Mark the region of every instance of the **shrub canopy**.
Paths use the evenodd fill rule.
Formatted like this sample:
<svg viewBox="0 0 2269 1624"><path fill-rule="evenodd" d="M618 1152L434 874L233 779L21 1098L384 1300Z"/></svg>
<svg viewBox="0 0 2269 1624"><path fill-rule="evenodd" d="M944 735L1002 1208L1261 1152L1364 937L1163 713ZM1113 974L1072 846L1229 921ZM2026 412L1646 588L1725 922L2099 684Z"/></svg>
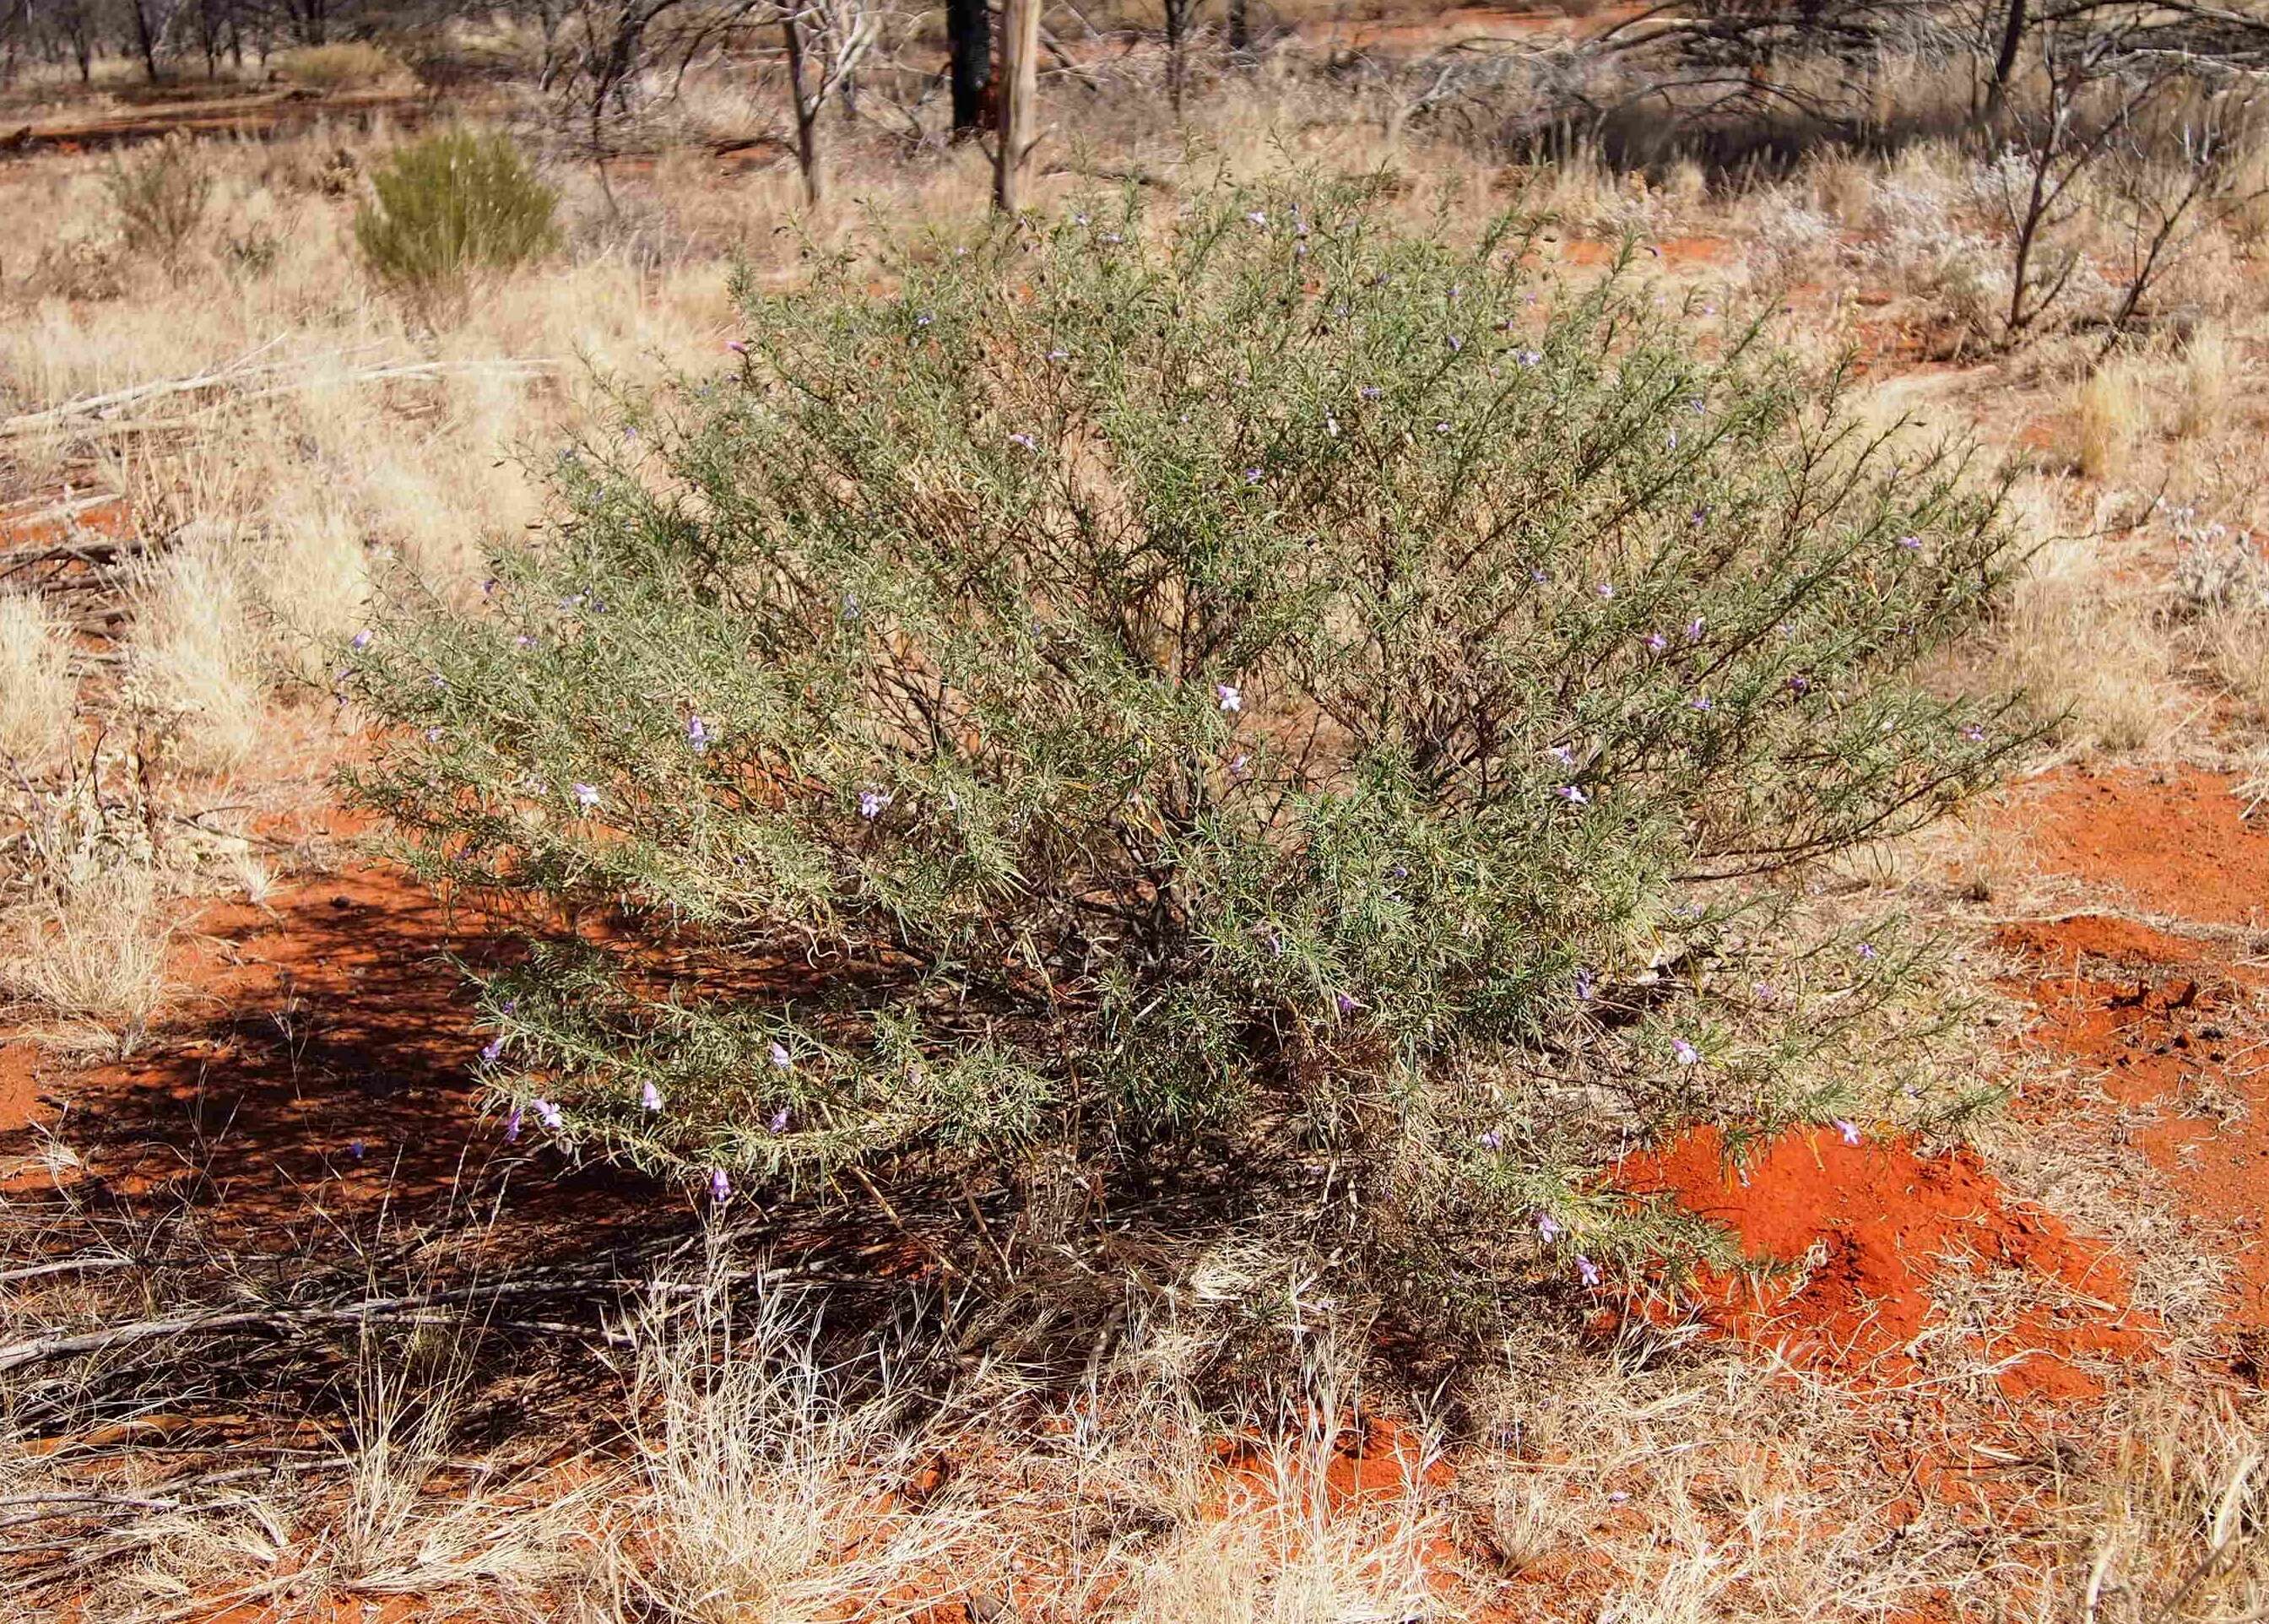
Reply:
<svg viewBox="0 0 2269 1624"><path fill-rule="evenodd" d="M552 249L558 239L554 219L558 194L536 175L508 137L457 129L441 131L404 145L372 179L373 196L358 210L354 227L358 244L379 280L417 299L448 298L462 292L467 279L479 272L507 270Z"/></svg>
<svg viewBox="0 0 2269 1624"><path fill-rule="evenodd" d="M744 1178L905 1150L1000 1152L1045 1139L1108 1159L1274 1127L1299 1147L1368 1144L1523 1206L1571 1210L1602 1125L1712 1114L1753 1126L1853 1106L1807 1062L1882 1003L1899 954L1827 946L1799 982L1828 1000L1792 1025L1798 994L1702 987L1754 880L1919 823L1988 774L2010 742L2001 710L1934 698L1914 673L1982 613L2008 564L2003 531L1955 447L1911 453L1865 436L1755 328L1662 299L1627 265L1586 286L1539 278L1519 220L1460 247L1397 232L1355 189L1206 196L1171 221L1098 205L1030 237L913 245L887 268L828 263L792 293L742 290L746 355L723 374L640 402L558 462L558 524L497 554L491 591L475 609L415 604L377 629L353 668L388 741L358 784L433 879L516 915L537 941L524 964L481 978L486 1073L515 1106L648 1163ZM1539 1114L1521 1104L1547 1084L1591 1103Z"/></svg>

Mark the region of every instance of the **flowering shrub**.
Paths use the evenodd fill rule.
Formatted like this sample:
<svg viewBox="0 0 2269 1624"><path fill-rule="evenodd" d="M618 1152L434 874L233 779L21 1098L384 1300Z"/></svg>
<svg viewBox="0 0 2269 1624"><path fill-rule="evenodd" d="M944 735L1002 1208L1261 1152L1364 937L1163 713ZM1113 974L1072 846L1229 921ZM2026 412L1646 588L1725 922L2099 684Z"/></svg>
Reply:
<svg viewBox="0 0 2269 1624"><path fill-rule="evenodd" d="M825 267L792 294L739 290L748 335L722 375L639 403L558 463L558 526L499 555L480 606L412 605L358 641L351 678L388 730L359 787L433 880L521 918L535 941L523 964L482 978L483 1069L525 1131L556 1132L683 1174L721 1200L771 1179L920 1152L994 1167L1045 1141L1100 1164L1238 1151L1253 1184L1359 1150L1449 1231L1462 1215L1513 1213L1585 1281L1637 1234L1586 1175L1618 1133L1667 1119L1879 1123L1897 1094L1881 1064L1821 1067L1912 971L1911 949L1822 940L1780 992L1729 970L1778 873L1923 822L1988 774L2011 742L2003 711L1933 698L1912 674L1980 615L2005 572L2005 536L1955 449L1899 455L1866 437L1750 327L1698 339L1699 306L1661 309L1627 270L1582 289L1535 281L1514 222L1464 247L1398 234L1356 192L1207 197L1175 220L1075 213L1036 240L917 246L888 269Z"/></svg>

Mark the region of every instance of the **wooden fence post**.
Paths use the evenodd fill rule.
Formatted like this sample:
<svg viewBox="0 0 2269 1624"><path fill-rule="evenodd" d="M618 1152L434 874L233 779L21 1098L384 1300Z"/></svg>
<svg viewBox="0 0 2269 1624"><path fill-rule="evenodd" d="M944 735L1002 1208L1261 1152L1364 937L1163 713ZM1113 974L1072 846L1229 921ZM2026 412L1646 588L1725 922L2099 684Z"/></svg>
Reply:
<svg viewBox="0 0 2269 1624"><path fill-rule="evenodd" d="M1020 208L1024 166L1035 140L1038 38L1041 0L1005 0L1001 41L1002 63L999 86L999 115L994 201L997 210L1013 216Z"/></svg>

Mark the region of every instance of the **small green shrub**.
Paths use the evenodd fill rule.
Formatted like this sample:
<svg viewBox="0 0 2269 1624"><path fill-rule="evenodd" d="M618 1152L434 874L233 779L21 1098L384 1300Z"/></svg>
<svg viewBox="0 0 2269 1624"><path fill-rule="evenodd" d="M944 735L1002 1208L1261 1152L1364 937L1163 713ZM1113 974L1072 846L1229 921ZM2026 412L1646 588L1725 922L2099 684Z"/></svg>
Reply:
<svg viewBox="0 0 2269 1624"><path fill-rule="evenodd" d="M403 148L372 177L375 197L357 211L356 239L371 269L381 281L418 300L447 299L462 293L469 279L478 272L508 270L553 248L558 238L553 220L558 194L539 179L507 137L454 129L426 137Z"/></svg>
<svg viewBox="0 0 2269 1624"><path fill-rule="evenodd" d="M1888 937L1809 936L1756 971L1778 874L1925 821L1988 775L2013 742L2003 708L1934 698L1913 674L1977 619L2008 565L1995 493L1975 494L1959 447L1904 456L1866 437L1751 327L1698 342L1699 306L1663 310L1627 269L1587 289L1533 281L1516 221L1464 249L1395 233L1356 193L1206 198L1173 223L1075 214L1034 243L909 252L882 298L847 264L779 298L744 289L746 360L561 456L558 528L500 553L484 609L412 604L364 639L353 680L389 731L358 792L392 819L424 873L521 919L535 941L523 964L482 978L484 1072L531 1132L538 1122L661 1168L734 1180L958 1162L971 1177L1075 1153L1090 1169L1203 1163L1245 1191L1330 1186L1403 1251L1486 1242L1481 1283L1553 1243L1563 1272L1656 1244L1664 1229L1595 1176L1629 1135L1700 1118L1748 1134L1802 1120L1913 1121L1925 1111L1881 1039L1918 959Z"/></svg>
<svg viewBox="0 0 2269 1624"><path fill-rule="evenodd" d="M211 176L196 145L176 134L113 162L105 177L125 242L135 251L153 253L168 265L176 262L195 237L205 217L211 191Z"/></svg>

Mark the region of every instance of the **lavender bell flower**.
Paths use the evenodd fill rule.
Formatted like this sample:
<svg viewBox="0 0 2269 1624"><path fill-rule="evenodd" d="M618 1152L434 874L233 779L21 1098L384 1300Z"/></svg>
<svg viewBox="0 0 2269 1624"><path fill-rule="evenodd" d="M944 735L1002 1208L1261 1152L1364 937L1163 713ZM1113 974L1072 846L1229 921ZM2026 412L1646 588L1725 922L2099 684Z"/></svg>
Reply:
<svg viewBox="0 0 2269 1624"><path fill-rule="evenodd" d="M788 1126L790 1114L787 1107L783 1106L776 1110L768 1119L768 1130L776 1134L785 1133Z"/></svg>
<svg viewBox="0 0 2269 1624"><path fill-rule="evenodd" d="M1233 713L1241 712L1242 706L1241 690L1234 684L1222 683L1216 685L1216 693L1219 707L1223 712Z"/></svg>
<svg viewBox="0 0 2269 1624"><path fill-rule="evenodd" d="M713 1202L721 1205L731 1200L732 1187L728 1176L723 1167L712 1168L708 1182L709 1192Z"/></svg>
<svg viewBox="0 0 2269 1624"><path fill-rule="evenodd" d="M660 1091L654 1082L648 1081L642 1084L640 1102L642 1109L650 1113L657 1113L662 1110L663 1101Z"/></svg>
<svg viewBox="0 0 2269 1624"><path fill-rule="evenodd" d="M1589 803L1589 798L1578 786L1566 785L1558 787L1555 793L1561 798L1572 805L1582 806Z"/></svg>
<svg viewBox="0 0 2269 1624"><path fill-rule="evenodd" d="M523 1116L522 1109L515 1105L507 1115L504 1130L504 1138L507 1143L516 1142L521 1133Z"/></svg>
<svg viewBox="0 0 2269 1624"><path fill-rule="evenodd" d="M528 1108L534 1111L547 1129L557 1132L562 1126L562 1115L559 1106L545 1098L537 1097L529 1101Z"/></svg>
<svg viewBox="0 0 2269 1624"><path fill-rule="evenodd" d="M713 735L702 719L696 715L690 718L686 726L686 735L697 754L706 753Z"/></svg>
<svg viewBox="0 0 2269 1624"><path fill-rule="evenodd" d="M1350 1015L1364 1008L1362 1002L1345 991L1334 993L1334 1004L1338 1014L1343 1017Z"/></svg>
<svg viewBox="0 0 2269 1624"><path fill-rule="evenodd" d="M368 629L357 631L351 639L351 647L358 651L367 647L373 639L373 634Z"/></svg>
<svg viewBox="0 0 2269 1624"><path fill-rule="evenodd" d="M499 1059L504 1046L504 1040L499 1037L492 1039L481 1048L480 1058L484 1063L493 1064Z"/></svg>
<svg viewBox="0 0 2269 1624"><path fill-rule="evenodd" d="M1667 648L1667 638L1659 631L1648 633L1642 641L1652 653L1663 653Z"/></svg>
<svg viewBox="0 0 2269 1624"><path fill-rule="evenodd" d="M768 1056L770 1063L775 1069L788 1070L792 1063L789 1052L784 1045L775 1040L769 1045Z"/></svg>
<svg viewBox="0 0 2269 1624"><path fill-rule="evenodd" d="M595 786L588 783L577 782L573 786L573 796L578 804L586 808L595 808L600 801L600 792Z"/></svg>
<svg viewBox="0 0 2269 1624"><path fill-rule="evenodd" d="M858 801L859 815L866 820L873 823L891 803L892 797L877 790L868 789L861 792Z"/></svg>
<svg viewBox="0 0 2269 1624"><path fill-rule="evenodd" d="M1673 1057L1676 1064L1681 1067L1690 1067L1697 1064L1700 1058L1698 1049L1683 1037L1673 1040L1672 1048Z"/></svg>
<svg viewBox="0 0 2269 1624"><path fill-rule="evenodd" d="M1601 1273L1596 1265L1585 1256L1578 1255L1574 1260L1578 1275L1583 1284L1588 1288L1598 1288L1602 1282Z"/></svg>
<svg viewBox="0 0 2269 1624"><path fill-rule="evenodd" d="M1860 1131L1855 1123L1844 1119L1837 1119L1835 1125L1844 1144L1856 1147L1861 1143Z"/></svg>
<svg viewBox="0 0 2269 1624"><path fill-rule="evenodd" d="M1503 1135L1501 1131L1492 1128L1484 1131L1477 1136L1477 1142L1483 1148L1493 1152L1501 1149L1503 1142Z"/></svg>
<svg viewBox="0 0 2269 1624"><path fill-rule="evenodd" d="M1535 1220L1535 1227L1541 1240L1548 1244L1555 1242L1565 1233L1563 1226L1548 1213L1539 1212Z"/></svg>

